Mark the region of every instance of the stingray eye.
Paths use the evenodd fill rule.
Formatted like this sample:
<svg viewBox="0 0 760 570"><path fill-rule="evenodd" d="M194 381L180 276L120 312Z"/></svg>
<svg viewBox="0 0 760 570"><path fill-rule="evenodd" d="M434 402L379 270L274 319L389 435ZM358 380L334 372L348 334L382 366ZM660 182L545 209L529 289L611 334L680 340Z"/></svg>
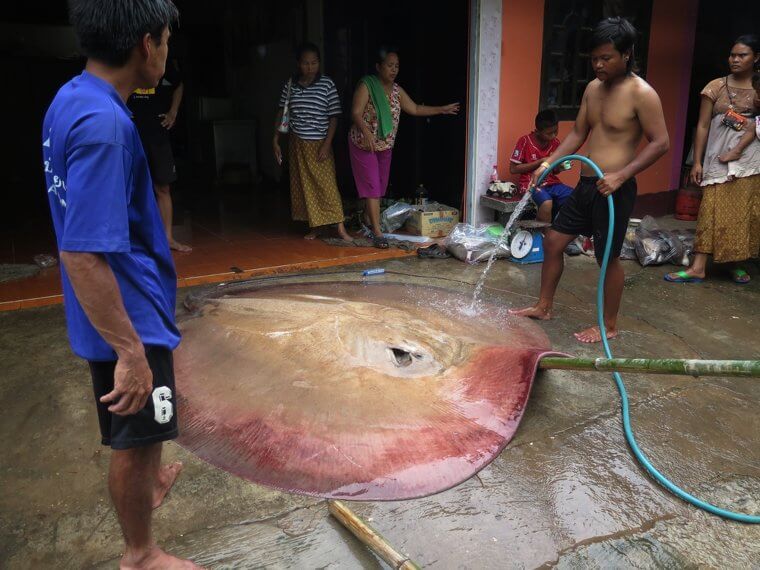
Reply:
<svg viewBox="0 0 760 570"><path fill-rule="evenodd" d="M400 348L395 348L391 347L390 350L396 365L401 367L405 367L409 366L412 362L412 357L410 353Z"/></svg>

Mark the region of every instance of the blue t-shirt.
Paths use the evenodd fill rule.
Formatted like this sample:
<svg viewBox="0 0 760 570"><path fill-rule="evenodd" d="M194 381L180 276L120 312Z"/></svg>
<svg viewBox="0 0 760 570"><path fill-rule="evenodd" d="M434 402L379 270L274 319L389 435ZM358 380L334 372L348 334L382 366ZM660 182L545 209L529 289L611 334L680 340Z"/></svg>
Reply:
<svg viewBox="0 0 760 570"><path fill-rule="evenodd" d="M59 251L99 253L103 255L115 275L128 316L144 344L175 349L181 337L175 323L176 272L156 202L148 165L139 136L128 109L115 89L108 83L85 71L67 83L58 91L45 116L43 127L43 158L48 195ZM65 309L69 336L73 352L87 360L115 360L115 353L89 321L75 295L64 267L61 265Z"/></svg>

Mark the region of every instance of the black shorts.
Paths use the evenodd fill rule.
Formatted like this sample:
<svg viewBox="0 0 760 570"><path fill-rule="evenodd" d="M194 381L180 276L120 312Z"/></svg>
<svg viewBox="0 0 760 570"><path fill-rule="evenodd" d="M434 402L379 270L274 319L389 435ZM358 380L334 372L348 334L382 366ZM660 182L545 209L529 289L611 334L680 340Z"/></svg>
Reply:
<svg viewBox="0 0 760 570"><path fill-rule="evenodd" d="M573 192L562 206L552 224L553 229L563 234L593 236L596 259L601 260L606 245L609 219L607 198L600 194L596 186L598 178L582 176ZM637 194L637 187L635 179L631 178L612 194L615 211L615 224L611 252L611 258L619 257Z"/></svg>
<svg viewBox="0 0 760 570"><path fill-rule="evenodd" d="M177 177L173 153L168 133L158 134L142 136L142 143L148 162L152 180L155 185L167 185L176 181Z"/></svg>
<svg viewBox="0 0 760 570"><path fill-rule="evenodd" d="M100 398L113 390L116 361L88 361L90 367L103 445L109 446L114 449L129 449L176 438L178 434L173 361L172 350L158 347L146 347L146 356L153 375L153 390L144 408L135 414L127 416L116 415L108 411L109 404L100 403Z"/></svg>

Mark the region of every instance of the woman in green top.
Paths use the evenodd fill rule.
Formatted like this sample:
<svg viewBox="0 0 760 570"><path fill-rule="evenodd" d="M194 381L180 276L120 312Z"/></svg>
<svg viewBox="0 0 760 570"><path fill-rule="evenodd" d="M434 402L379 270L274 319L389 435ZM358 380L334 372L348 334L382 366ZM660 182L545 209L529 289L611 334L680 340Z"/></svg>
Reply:
<svg viewBox="0 0 760 570"><path fill-rule="evenodd" d="M364 220L371 229L372 237L376 247L387 248L389 242L383 237L380 225L380 200L387 190L392 152L397 132L401 111L414 116L430 116L444 114L458 114L459 102L443 106L417 105L395 81L399 71L399 59L397 50L390 48L381 48L378 52L375 66L377 74L365 76L359 83L354 94L352 108L353 125L349 133L349 150L353 174L359 196L365 199Z"/></svg>

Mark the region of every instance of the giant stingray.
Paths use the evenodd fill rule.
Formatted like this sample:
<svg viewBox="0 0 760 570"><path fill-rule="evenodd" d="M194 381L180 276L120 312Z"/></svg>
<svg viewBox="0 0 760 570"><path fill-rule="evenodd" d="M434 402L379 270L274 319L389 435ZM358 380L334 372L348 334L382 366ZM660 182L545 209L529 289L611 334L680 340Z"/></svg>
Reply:
<svg viewBox="0 0 760 570"><path fill-rule="evenodd" d="M397 283L313 282L225 287L194 302L194 314L180 322L184 340L176 353L176 370L180 407L181 445L216 466L257 483L300 494L356 500L390 500L416 498L447 489L471 477L495 458L512 438L524 413L539 358L549 350L549 340L537 326L525 319L509 319L496 305L481 307L477 315L466 316L469 297L433 287Z"/></svg>

